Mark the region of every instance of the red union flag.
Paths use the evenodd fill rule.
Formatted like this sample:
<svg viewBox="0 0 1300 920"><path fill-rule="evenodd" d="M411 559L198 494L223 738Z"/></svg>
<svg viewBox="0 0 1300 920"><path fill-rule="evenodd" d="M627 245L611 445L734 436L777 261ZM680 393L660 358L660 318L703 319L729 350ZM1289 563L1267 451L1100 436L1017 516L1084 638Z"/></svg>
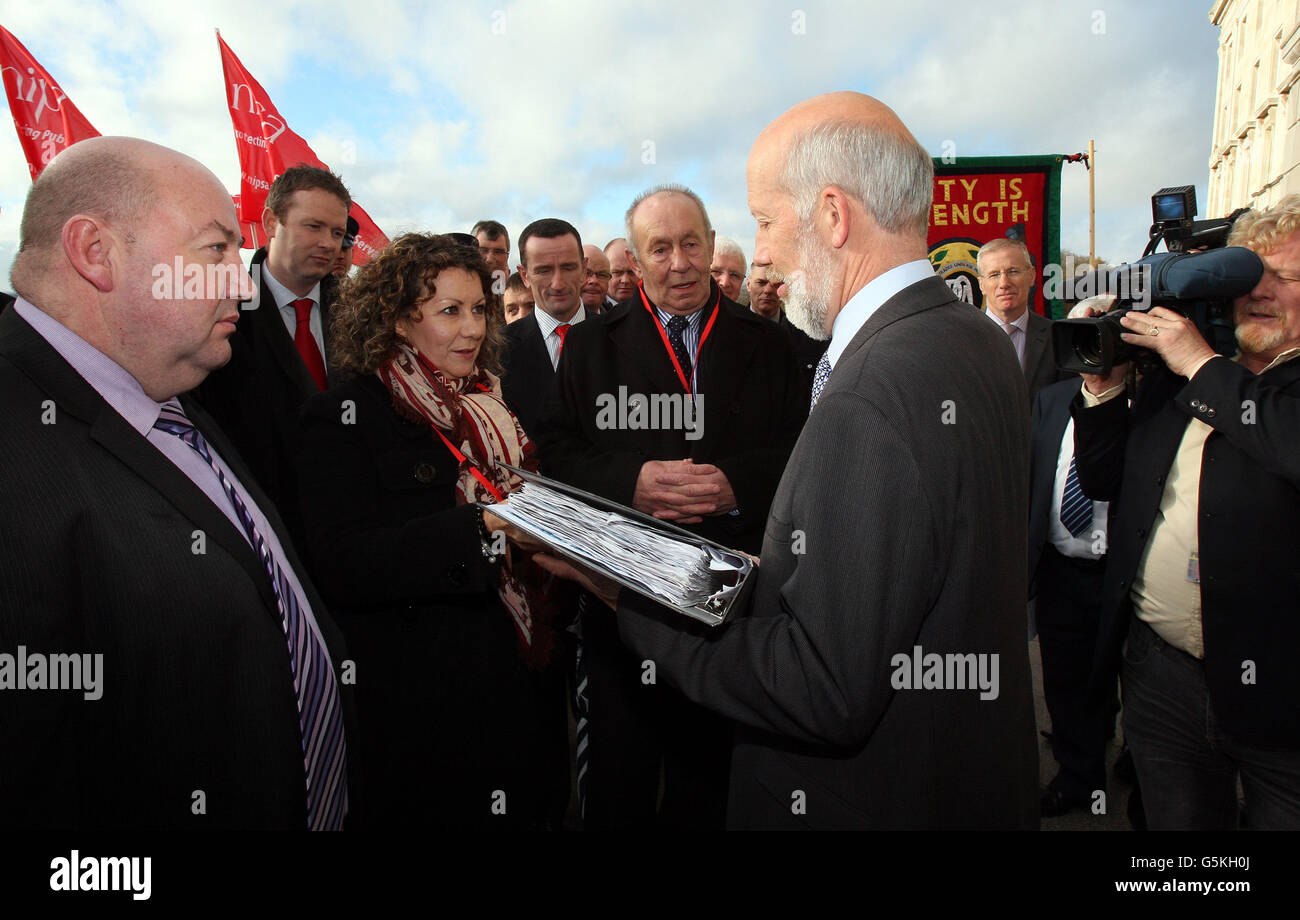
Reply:
<svg viewBox="0 0 1300 920"><path fill-rule="evenodd" d="M19 137L33 181L56 155L71 144L99 135L49 75L12 33L0 25L0 73Z"/></svg>
<svg viewBox="0 0 1300 920"><path fill-rule="evenodd" d="M241 166L241 186L237 199L240 222L253 231L245 237L250 243L261 238L261 221L270 184L289 167L302 164L328 169L302 138L290 129L263 88L247 71L218 33L229 107ZM349 214L358 221L359 229L355 242L354 265L363 265L389 241L360 205L354 202Z"/></svg>

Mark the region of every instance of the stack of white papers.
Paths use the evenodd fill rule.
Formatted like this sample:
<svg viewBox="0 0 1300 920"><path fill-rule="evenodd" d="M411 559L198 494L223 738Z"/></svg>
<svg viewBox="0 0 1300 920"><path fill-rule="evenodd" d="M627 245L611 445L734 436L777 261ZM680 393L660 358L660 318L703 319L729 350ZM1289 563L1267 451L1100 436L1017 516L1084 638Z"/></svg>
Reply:
<svg viewBox="0 0 1300 920"><path fill-rule="evenodd" d="M754 564L748 556L705 542L684 532L679 535L641 520L598 507L535 481L527 482L503 502L489 507L490 512L513 524L568 557L586 565L647 596L705 622L720 623Z"/></svg>

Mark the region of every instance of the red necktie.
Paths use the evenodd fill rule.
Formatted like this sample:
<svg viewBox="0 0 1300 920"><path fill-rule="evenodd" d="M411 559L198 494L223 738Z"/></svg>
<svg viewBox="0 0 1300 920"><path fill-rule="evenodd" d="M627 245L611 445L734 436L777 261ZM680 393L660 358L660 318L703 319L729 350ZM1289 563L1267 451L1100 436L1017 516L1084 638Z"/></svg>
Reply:
<svg viewBox="0 0 1300 920"><path fill-rule="evenodd" d="M296 315L296 326L294 338L294 344L306 367L320 391L325 391L328 387L325 365L319 348L311 332L310 323L312 300L304 298L292 302Z"/></svg>
<svg viewBox="0 0 1300 920"><path fill-rule="evenodd" d="M567 323L556 326L555 333L560 336L560 347L557 353L557 360L562 353L566 336L572 325Z"/></svg>

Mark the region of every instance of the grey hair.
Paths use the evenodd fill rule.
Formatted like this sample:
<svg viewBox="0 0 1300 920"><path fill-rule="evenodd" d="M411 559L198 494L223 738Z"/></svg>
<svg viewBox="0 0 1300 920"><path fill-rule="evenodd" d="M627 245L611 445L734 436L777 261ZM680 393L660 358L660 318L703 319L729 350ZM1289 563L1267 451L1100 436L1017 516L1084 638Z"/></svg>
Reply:
<svg viewBox="0 0 1300 920"><path fill-rule="evenodd" d="M1033 268L1033 260L1028 248L1023 241L1011 239L1007 237L997 237L982 246L977 253L977 271L983 274L983 262L984 258L996 252L1006 249L1018 249L1023 256L1027 266Z"/></svg>
<svg viewBox="0 0 1300 920"><path fill-rule="evenodd" d="M696 193L686 186L676 183L665 183L646 190L639 194L631 204L625 214L625 221L626 243L634 259L640 260L636 249L634 236L632 230L632 220L635 212L640 205L648 199L662 193L675 193L684 195L693 201L699 209L704 221L706 236L711 233L713 229L704 204L702 200Z"/></svg>
<svg viewBox="0 0 1300 920"><path fill-rule="evenodd" d="M823 123L797 136L788 150L779 180L780 187L792 197L799 220L808 221L822 189L836 185L861 203L884 231L925 236L933 194L933 161L927 152L909 135L875 125L839 120Z"/></svg>
<svg viewBox="0 0 1300 920"><path fill-rule="evenodd" d="M737 255L740 259L742 264L747 264L743 250L735 241L729 238L717 238L714 247L714 258L716 259L719 255L728 254Z"/></svg>

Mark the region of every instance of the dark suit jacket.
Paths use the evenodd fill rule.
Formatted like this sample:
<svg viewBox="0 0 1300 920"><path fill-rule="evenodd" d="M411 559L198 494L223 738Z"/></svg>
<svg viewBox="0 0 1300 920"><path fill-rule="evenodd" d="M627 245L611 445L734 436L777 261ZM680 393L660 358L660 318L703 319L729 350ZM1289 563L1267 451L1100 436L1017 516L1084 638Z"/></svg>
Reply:
<svg viewBox="0 0 1300 920"><path fill-rule="evenodd" d="M1061 381L1044 388L1034 397L1031 428L1028 571L1030 582L1030 596L1035 596L1034 579L1043 550L1048 541L1054 507L1053 495L1062 439L1070 416L1070 405L1082 385L1082 379L1074 374L1073 379Z"/></svg>
<svg viewBox="0 0 1300 920"><path fill-rule="evenodd" d="M1029 324L1026 336L1024 375L1028 387L1031 402L1040 389L1053 383L1078 377L1078 375L1060 370L1056 364L1052 349L1051 333L1053 321L1033 311L1032 306L1029 311Z"/></svg>
<svg viewBox="0 0 1300 920"><path fill-rule="evenodd" d="M507 326L504 331L507 346L503 357L504 371L501 380L503 398L519 420L525 431L535 442L538 438L547 405L554 392L556 372L552 364L534 312ZM588 311L584 323L596 316Z"/></svg>
<svg viewBox="0 0 1300 920"><path fill-rule="evenodd" d="M934 277L909 286L881 306L846 347L800 437L772 503L751 603L738 619L709 632L624 591L618 616L623 639L686 696L738 722L727 824L736 828L1036 828L1038 821L1038 761L1024 624L1028 407L1020 371L997 330ZM911 656L916 645L925 653L999 655L998 698L982 701L977 690L894 690L894 655Z"/></svg>
<svg viewBox="0 0 1300 920"><path fill-rule="evenodd" d="M626 301L594 323L583 322L569 333L558 371L557 397L539 443L544 473L630 507L640 469L646 461L690 459L719 466L733 487L741 515L709 517L690 528L709 539L756 552L771 498L807 412L808 400L787 339L778 326L723 298L716 324L701 349L698 387L704 398L701 437L690 441L683 430L605 430L600 428L596 400L604 394L617 395L621 385L631 394L683 394L683 389L652 319L639 299ZM705 322L719 289L713 283Z"/></svg>
<svg viewBox="0 0 1300 920"><path fill-rule="evenodd" d="M563 675L557 667L541 674L529 671L519 657L512 619L497 597L497 569L482 556L475 506L456 504L457 462L426 425L416 425L395 413L389 393L376 376L366 374L309 399L303 415L301 485L311 567L337 615L357 666L368 827L408 826L490 828L558 825L567 802L569 777ZM506 815L491 813L495 790L506 793Z"/></svg>
<svg viewBox="0 0 1300 920"><path fill-rule="evenodd" d="M792 324L783 310L779 316L778 323L788 336L799 368L806 381L810 394L817 364L829 346L829 340L823 341L815 340Z"/></svg>
<svg viewBox="0 0 1300 920"><path fill-rule="evenodd" d="M197 486L128 424L16 312L0 316L0 519L0 650L13 654L20 643L33 653L102 653L102 699L91 701L74 691L0 691L0 826L306 829L302 741L285 637L267 573L243 535ZM219 428L193 401L181 398L189 417L228 464L271 523L303 585L338 672L347 651L274 509ZM341 684L349 739L355 737L350 686ZM200 789L206 795L206 814L192 814L193 794Z"/></svg>
<svg viewBox="0 0 1300 920"><path fill-rule="evenodd" d="M1240 743L1273 749L1300 749L1300 671L1293 662L1300 645L1300 618L1296 617L1300 569L1300 364L1294 359L1258 376L1230 359L1213 358L1189 381L1161 368L1143 378L1130 413L1121 397L1087 410L1080 395L1072 406L1076 427L1076 458L1082 488L1095 499L1113 501L1108 512L1109 550L1094 689L1100 694L1113 687L1130 621L1130 591L1164 492L1165 480L1190 420L1199 419L1214 428L1204 447L1199 488L1198 538L1206 680L1217 720ZM1255 682L1243 682L1245 662L1254 662Z"/></svg>
<svg viewBox="0 0 1300 920"><path fill-rule="evenodd" d="M199 400L225 430L297 538L302 538L295 465L298 448L298 418L304 402L319 390L298 353L264 277L260 277L267 250L263 247L254 254L251 269L259 283L259 298L254 309L242 309L232 341L232 358L228 364L210 375L196 392ZM337 288L328 275L321 288L321 317L326 341L324 359L330 367L329 319Z"/></svg>

